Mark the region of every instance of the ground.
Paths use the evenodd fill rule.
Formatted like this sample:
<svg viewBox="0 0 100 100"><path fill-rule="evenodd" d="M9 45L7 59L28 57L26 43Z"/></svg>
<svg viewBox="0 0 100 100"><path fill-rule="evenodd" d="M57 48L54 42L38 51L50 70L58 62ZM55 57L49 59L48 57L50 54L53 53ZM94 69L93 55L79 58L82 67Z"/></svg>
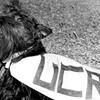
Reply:
<svg viewBox="0 0 100 100"><path fill-rule="evenodd" d="M22 0L20 0L24 2L24 6L27 7L30 12L32 16L34 16L42 23L52 28L53 30L53 34L52 34L48 37L42 41L47 51L48 52L60 54L66 56L75 60L81 63L89 66L98 68L100 67L100 63L99 59L100 55L100 10L99 12L100 6L100 1L98 0L26 0L25 2Z"/></svg>
<svg viewBox="0 0 100 100"><path fill-rule="evenodd" d="M75 60L82 64L86 65L100 69L100 10L99 12L100 6L100 1L98 0L20 0L23 4L23 8L24 8L33 16L41 23L42 23L49 27L53 30L53 34L42 40L42 42L45 47L47 52L59 54L70 58ZM3 83L6 77L10 78L9 79L7 84L7 82L5 82L7 86L8 82L10 85L9 86L10 88L14 87L10 84L15 84L10 80L14 80L7 74L3 67L0 72L0 86L2 86ZM0 92L1 95L4 91L5 92L5 85ZM7 94L8 88L6 88L6 94L11 96L11 94ZM23 98L23 99L20 100L31 100L27 97L28 99ZM6 2L8 0L0 0L0 1L4 1ZM43 100L48 100L48 98L44 99L40 99ZM10 99L8 100L12 100L14 99ZM33 100L37 100L39 99L35 99ZM8 92L11 93L13 92Z"/></svg>

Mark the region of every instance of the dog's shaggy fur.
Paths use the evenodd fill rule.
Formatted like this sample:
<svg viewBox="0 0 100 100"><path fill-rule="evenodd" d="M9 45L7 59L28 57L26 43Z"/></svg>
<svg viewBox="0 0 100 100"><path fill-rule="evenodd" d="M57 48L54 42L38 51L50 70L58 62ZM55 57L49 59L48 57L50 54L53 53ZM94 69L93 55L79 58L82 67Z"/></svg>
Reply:
<svg viewBox="0 0 100 100"><path fill-rule="evenodd" d="M21 8L21 3L17 0L10 0L10 3L3 6L2 14L0 16L0 61L3 67L4 65L3 61L4 62L12 58L12 62L16 62L25 57L37 55L43 53L47 52L42 44L41 39L47 36L52 33L52 30L49 28L39 23L38 22L34 17L30 17L26 11ZM44 98L49 99L47 98L34 90L31 89L18 81L11 76L9 70L6 70L3 77L0 80L0 100L43 100L46 99ZM17 53L17 56L12 56ZM43 31L43 35L42 33Z"/></svg>

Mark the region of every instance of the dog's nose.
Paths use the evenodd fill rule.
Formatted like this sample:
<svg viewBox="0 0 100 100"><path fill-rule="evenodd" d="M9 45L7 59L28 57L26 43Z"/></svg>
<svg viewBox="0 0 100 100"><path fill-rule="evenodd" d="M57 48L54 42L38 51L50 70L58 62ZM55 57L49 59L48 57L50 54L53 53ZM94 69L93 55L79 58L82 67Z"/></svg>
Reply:
<svg viewBox="0 0 100 100"><path fill-rule="evenodd" d="M52 29L48 27L41 24L39 24L37 29L39 30L40 34L39 34L41 38L43 38L51 34L52 34Z"/></svg>

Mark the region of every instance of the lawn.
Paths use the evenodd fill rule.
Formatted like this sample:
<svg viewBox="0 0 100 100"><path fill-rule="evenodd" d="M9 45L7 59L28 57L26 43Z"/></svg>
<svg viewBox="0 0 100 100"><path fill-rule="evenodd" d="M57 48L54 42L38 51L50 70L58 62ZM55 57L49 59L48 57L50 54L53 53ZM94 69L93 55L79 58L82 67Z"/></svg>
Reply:
<svg viewBox="0 0 100 100"><path fill-rule="evenodd" d="M29 12L31 16L33 16L41 23L49 27L53 30L53 33L49 36L46 38L42 40L42 42L46 49L47 53L54 53L62 55L70 58L75 60L80 63L86 65L100 69L100 20L99 3L98 1L100 0L95 0L98 2L93 2L94 0L68 0L23 0L19 0L22 2L23 6L23 8ZM8 70L4 70L4 68L2 68L0 72L0 100L48 100L50 99L33 90L21 83L14 79L10 74Z"/></svg>
<svg viewBox="0 0 100 100"><path fill-rule="evenodd" d="M47 52L60 54L66 56L75 60L83 64L93 67L99 68L100 66L100 60L99 62L100 56L100 18L99 5L99 1L97 0L94 3L93 0L87 1L89 0L64 0L27 0L25 3L32 16L35 16L38 20L40 22L52 28L53 30L53 34L50 35L50 36L43 40L42 41L47 51Z"/></svg>

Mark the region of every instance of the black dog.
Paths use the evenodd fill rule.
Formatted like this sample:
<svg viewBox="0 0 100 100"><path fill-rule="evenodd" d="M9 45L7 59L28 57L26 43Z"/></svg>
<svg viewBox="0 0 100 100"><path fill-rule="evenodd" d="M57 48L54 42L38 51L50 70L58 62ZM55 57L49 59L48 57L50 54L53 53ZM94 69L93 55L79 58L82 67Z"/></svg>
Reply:
<svg viewBox="0 0 100 100"><path fill-rule="evenodd" d="M43 53L44 52L46 52L45 49L42 44L40 40L41 39L47 36L52 33L52 30L49 28L43 25L38 23L36 19L34 18L29 17L29 15L25 11L21 9L21 6L18 0L12 0L10 5L5 5L5 8L3 12L4 12L4 16L0 16L0 26L1 32L0 36L4 38L2 39L4 40L0 39L1 43L0 45L1 45L0 56L0 60L2 61L9 57L9 56L14 54L14 53L23 51L23 53L23 54L19 56L21 57L22 55L23 57L27 56L31 56L32 54L32 56ZM25 49L26 51L25 53L24 51ZM3 45L2 43L3 40ZM4 52L1 52L2 51Z"/></svg>
<svg viewBox="0 0 100 100"><path fill-rule="evenodd" d="M21 8L21 5L19 1L17 0L11 0L9 4L4 5L3 11L1 16L0 17L0 61L2 64L3 67L4 65L4 63L10 59L11 58L12 58L12 62L16 62L25 57L32 56L34 56L42 53L46 53L46 51L41 41L41 39L45 38L47 36L52 33L52 29L49 28L39 23L38 22L34 17L30 17L26 11ZM10 75L9 71L6 71L3 78L0 81L0 100L37 100L42 100L46 96L44 96L42 95L33 90L19 82L12 77ZM12 56L15 54L17 54L17 56ZM37 94L37 98L35 98L36 96ZM42 99L41 98L42 96Z"/></svg>

